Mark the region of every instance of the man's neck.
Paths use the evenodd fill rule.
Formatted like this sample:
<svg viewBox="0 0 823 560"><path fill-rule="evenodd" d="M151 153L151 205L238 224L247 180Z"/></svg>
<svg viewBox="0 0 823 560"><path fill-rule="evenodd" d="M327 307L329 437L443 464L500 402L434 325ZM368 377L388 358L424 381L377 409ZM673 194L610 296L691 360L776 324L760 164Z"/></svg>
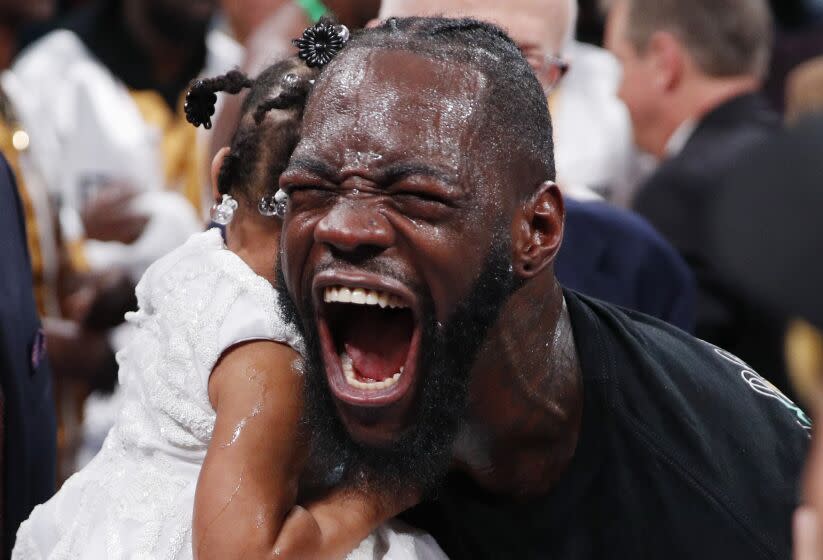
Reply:
<svg viewBox="0 0 823 560"><path fill-rule="evenodd" d="M479 484L492 492L518 497L546 494L566 470L574 454L582 420L582 378L570 322L560 286L553 280L548 289L543 282L531 281L514 295L501 312L500 319L484 345L477 362L482 365L473 372L467 421L457 441L455 453L456 466L465 471Z"/></svg>
<svg viewBox="0 0 823 560"><path fill-rule="evenodd" d="M653 155L658 159L665 159L667 155L667 147L673 136L685 123L698 123L701 119L721 105L738 96L756 91L760 84L756 78L748 76L717 79L702 79L682 88L673 102L669 103L664 119L661 119L661 133L658 144L653 151Z"/></svg>

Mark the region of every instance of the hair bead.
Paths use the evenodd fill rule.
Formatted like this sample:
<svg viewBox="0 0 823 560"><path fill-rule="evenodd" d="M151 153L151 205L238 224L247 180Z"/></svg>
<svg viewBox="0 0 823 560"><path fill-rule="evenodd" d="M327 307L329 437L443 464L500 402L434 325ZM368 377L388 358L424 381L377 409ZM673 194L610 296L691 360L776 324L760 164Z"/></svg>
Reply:
<svg viewBox="0 0 823 560"><path fill-rule="evenodd" d="M197 80L186 94L184 109L187 121L196 127L201 125L208 129L212 127L211 116L214 114L217 97L215 93L204 80Z"/></svg>
<svg viewBox="0 0 823 560"><path fill-rule="evenodd" d="M217 100L216 92L223 92L234 94L252 86L252 81L244 74L237 70L232 70L224 75L208 79L199 79L193 83L186 95L184 109L187 121L196 126L202 125L205 129L210 129L212 125L211 118L214 114Z"/></svg>

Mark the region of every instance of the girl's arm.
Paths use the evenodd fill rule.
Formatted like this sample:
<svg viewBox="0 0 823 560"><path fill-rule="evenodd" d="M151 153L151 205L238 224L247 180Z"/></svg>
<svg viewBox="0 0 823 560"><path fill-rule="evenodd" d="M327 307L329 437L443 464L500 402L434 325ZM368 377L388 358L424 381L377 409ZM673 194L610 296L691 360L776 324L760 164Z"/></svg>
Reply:
<svg viewBox="0 0 823 560"><path fill-rule="evenodd" d="M270 341L256 341L238 345L226 352L213 370L209 382L209 397L217 415L213 435L200 473L195 496L192 539L194 559L271 558L275 540L286 516L295 503L298 479L305 457L305 444L300 429L303 397L301 377L293 370L292 363L300 356L286 345Z"/></svg>
<svg viewBox="0 0 823 560"><path fill-rule="evenodd" d="M307 443L299 428L303 402L302 379L291 367L298 354L285 345L269 341L257 341L236 346L225 354L213 371L209 383L209 396L217 414L213 435L199 478L195 497L192 540L195 560L246 558L341 558L356 547L374 528L403 509L389 504L378 496L355 491L337 490L303 508L295 505L299 479L306 459Z"/></svg>

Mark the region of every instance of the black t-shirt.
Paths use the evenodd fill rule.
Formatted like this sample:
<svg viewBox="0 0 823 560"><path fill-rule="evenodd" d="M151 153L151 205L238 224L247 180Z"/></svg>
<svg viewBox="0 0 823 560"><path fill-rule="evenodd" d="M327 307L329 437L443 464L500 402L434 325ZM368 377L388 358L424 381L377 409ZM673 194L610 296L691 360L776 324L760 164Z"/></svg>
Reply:
<svg viewBox="0 0 823 560"><path fill-rule="evenodd" d="M798 502L798 482L809 439L810 421L800 409L737 358L660 321L567 291L566 296L583 375L584 397L583 426L574 459L558 485L548 496L519 503L488 494L463 475L450 475L436 499L409 512L407 520L431 532L452 559L512 558L581 559L607 558L784 559L791 558L791 515Z"/></svg>

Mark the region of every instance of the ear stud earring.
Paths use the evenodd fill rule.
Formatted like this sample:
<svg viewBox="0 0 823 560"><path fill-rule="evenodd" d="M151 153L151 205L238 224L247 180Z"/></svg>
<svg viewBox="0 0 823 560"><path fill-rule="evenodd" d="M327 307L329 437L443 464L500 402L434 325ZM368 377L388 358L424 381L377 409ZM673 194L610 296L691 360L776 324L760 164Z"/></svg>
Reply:
<svg viewBox="0 0 823 560"><path fill-rule="evenodd" d="M238 206L237 201L227 194L224 194L221 201L213 206L210 213L212 221L221 225L226 225L230 223Z"/></svg>

